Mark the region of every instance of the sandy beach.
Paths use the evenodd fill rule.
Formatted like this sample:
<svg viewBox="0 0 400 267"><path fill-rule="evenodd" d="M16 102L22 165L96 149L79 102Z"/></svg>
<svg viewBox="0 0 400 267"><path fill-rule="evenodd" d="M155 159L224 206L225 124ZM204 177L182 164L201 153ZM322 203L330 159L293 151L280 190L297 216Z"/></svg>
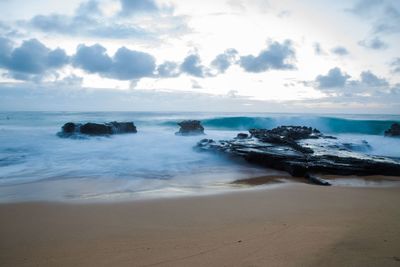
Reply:
<svg viewBox="0 0 400 267"><path fill-rule="evenodd" d="M0 266L7 266L400 266L400 188L370 188L324 187L296 183L272 189L264 188L220 195L114 203L80 204L45 203L20 203L0 205Z"/></svg>

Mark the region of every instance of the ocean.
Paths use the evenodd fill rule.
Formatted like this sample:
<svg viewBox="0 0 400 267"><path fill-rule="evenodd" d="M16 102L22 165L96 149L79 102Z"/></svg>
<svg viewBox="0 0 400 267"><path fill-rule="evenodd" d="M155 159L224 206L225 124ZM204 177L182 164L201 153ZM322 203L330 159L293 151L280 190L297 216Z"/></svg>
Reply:
<svg viewBox="0 0 400 267"><path fill-rule="evenodd" d="M337 136L339 142L359 144L364 140L369 143L371 149L362 153L400 158L400 139L383 137L383 132L395 122L400 122L400 115L313 115L307 114L231 113L125 112L0 112L0 202L25 201L47 201L116 200L217 193L233 189L226 185L235 180L256 176L280 174L279 172L258 167L239 160L234 161L223 156L210 153L198 152L193 148L200 139L209 138L217 140L234 138L238 132L245 132L251 128L271 128L282 125L302 125L314 127L326 134ZM61 138L56 135L65 122L108 122L111 121L134 121L139 133L80 139ZM179 130L178 122L185 119L197 119L202 121L206 135L202 136L177 136L173 134Z"/></svg>

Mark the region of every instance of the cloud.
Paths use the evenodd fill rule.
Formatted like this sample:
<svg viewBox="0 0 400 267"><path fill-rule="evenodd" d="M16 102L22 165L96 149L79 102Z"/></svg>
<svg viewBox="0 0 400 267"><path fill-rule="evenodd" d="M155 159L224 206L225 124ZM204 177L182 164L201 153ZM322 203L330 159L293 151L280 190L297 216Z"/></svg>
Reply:
<svg viewBox="0 0 400 267"><path fill-rule="evenodd" d="M241 56L239 63L242 68L246 71L256 73L262 72L273 69L278 70L288 70L295 69L295 65L292 63L295 59L295 51L290 40L286 40L282 44L276 41L269 44L268 48L260 52L257 56L249 55L245 56Z"/></svg>
<svg viewBox="0 0 400 267"><path fill-rule="evenodd" d="M181 73L185 73L196 77L205 77L206 73L205 72L205 67L201 64L201 60L198 54L191 54L186 57L180 66Z"/></svg>
<svg viewBox="0 0 400 267"><path fill-rule="evenodd" d="M220 73L225 73L225 72L232 64L236 62L236 58L238 53L235 49L227 49L224 53L217 55L213 61L211 62L211 66L216 69Z"/></svg>
<svg viewBox="0 0 400 267"><path fill-rule="evenodd" d="M201 89L203 88L200 83L196 80L195 79L191 79L192 89Z"/></svg>
<svg viewBox="0 0 400 267"><path fill-rule="evenodd" d="M104 73L110 70L113 63L111 58L108 56L106 48L98 44L93 45L89 46L82 44L78 46L75 56L74 56L72 60L74 66L82 69L89 73Z"/></svg>
<svg viewBox="0 0 400 267"><path fill-rule="evenodd" d="M0 37L0 66L6 66L13 48L13 44L11 40L7 39L9 38Z"/></svg>
<svg viewBox="0 0 400 267"><path fill-rule="evenodd" d="M142 39L151 38L150 33L143 29L137 26L129 24L125 24L116 22L104 21L90 17L84 16L68 16L56 14L46 16L42 15L38 15L32 18L27 24L33 28L47 33L60 34L74 36L82 36L117 39L127 39L131 38Z"/></svg>
<svg viewBox="0 0 400 267"><path fill-rule="evenodd" d="M155 62L155 58L150 54L138 51L130 50L124 47L118 49L113 58L113 62L111 70L110 77L121 80L127 80L138 79L144 77L148 77L153 76L156 66Z"/></svg>
<svg viewBox="0 0 400 267"><path fill-rule="evenodd" d="M371 39L366 39L358 42L359 45L370 49L377 50L382 50L387 48L388 46L387 44L377 37L375 37Z"/></svg>
<svg viewBox="0 0 400 267"><path fill-rule="evenodd" d="M170 61L166 61L158 66L157 69L157 76L162 78L166 78L177 77L180 75L179 65L175 62Z"/></svg>
<svg viewBox="0 0 400 267"><path fill-rule="evenodd" d="M344 87L346 83L346 82L350 77L349 75L341 71L341 69L337 67L330 69L326 75L318 75L315 80L319 89L327 89Z"/></svg>
<svg viewBox="0 0 400 267"><path fill-rule="evenodd" d="M5 38L0 38L0 66L8 71L8 76L12 78L20 80L41 79L46 75L68 64L69 58L65 52L65 51L59 48L53 50L47 47L36 39L25 40L19 47L13 48L11 41Z"/></svg>
<svg viewBox="0 0 400 267"><path fill-rule="evenodd" d="M120 14L123 16L128 16L133 14L142 13L150 13L157 12L160 10L154 0L120 0L121 5L121 9Z"/></svg>
<svg viewBox="0 0 400 267"><path fill-rule="evenodd" d="M331 49L332 54L333 53L340 56L344 56L349 54L348 50L344 47L342 46L338 46Z"/></svg>
<svg viewBox="0 0 400 267"><path fill-rule="evenodd" d="M24 37L24 34L23 34L17 29L13 27L12 27L3 21L0 21L0 35L4 37L11 38L17 38Z"/></svg>
<svg viewBox="0 0 400 267"><path fill-rule="evenodd" d="M234 90L220 95L212 95L204 93L200 90L196 91L163 91L141 89L127 90L80 88L73 90L67 86L61 86L57 84L34 84L30 83L16 84L7 84L3 83L0 87L0 110L8 111L19 110L74 111L78 110L85 111L113 111L117 110L126 111L208 111L225 112L235 110L239 112L258 112L262 110L272 112L283 108L289 112L316 112L320 111L329 112L337 112L356 113L363 113L380 112L388 114L396 114L400 108L400 90L383 92L372 97L368 96L350 95L330 95L316 99L289 101L264 101L256 100L237 94ZM72 80L79 79L71 77Z"/></svg>
<svg viewBox="0 0 400 267"><path fill-rule="evenodd" d="M383 12L383 15L378 21L375 25L374 30L375 28L375 33L399 33L400 31L400 12L399 3L398 0L396 4L391 4L386 6Z"/></svg>
<svg viewBox="0 0 400 267"><path fill-rule="evenodd" d="M400 73L400 57L396 58L390 63L390 65L392 68L392 72L396 73Z"/></svg>
<svg viewBox="0 0 400 267"><path fill-rule="evenodd" d="M375 34L395 34L400 33L400 2L397 0L359 0L349 11L357 16L372 22L372 32Z"/></svg>
<svg viewBox="0 0 400 267"><path fill-rule="evenodd" d="M82 44L78 46L77 51L73 58L73 62L74 66L82 69L89 73L96 73L104 77L121 80L130 80L153 76L156 66L155 59L152 55L142 52L129 49L125 47L120 47L112 58L107 53L107 49L98 44L87 46Z"/></svg>
<svg viewBox="0 0 400 267"><path fill-rule="evenodd" d="M361 72L358 79L350 79L350 76L338 68L337 67L330 70L327 75L318 75L315 80L311 82L304 82L304 85L314 87L326 93L330 96L339 98L344 97L351 98L354 102L358 97L365 100L368 96L372 102L374 97L380 97L385 96L386 99L396 95L398 91L398 85L391 85L387 79L380 77L368 70Z"/></svg>
<svg viewBox="0 0 400 267"><path fill-rule="evenodd" d="M90 17L94 15L102 15L102 12L99 5L99 1L97 0L90 0L80 4L78 8L76 10L76 16L85 17Z"/></svg>
<svg viewBox="0 0 400 267"><path fill-rule="evenodd" d="M383 4L383 1L381 0L359 0L358 3L357 1L353 7L353 8L347 10L349 11L360 16L367 16L365 17L371 16L376 8Z"/></svg>
<svg viewBox="0 0 400 267"><path fill-rule="evenodd" d="M368 70L369 71L363 71L360 75L361 79L360 83L367 86L372 87L384 87L389 86L389 84L387 80L383 78L380 78Z"/></svg>
<svg viewBox="0 0 400 267"><path fill-rule="evenodd" d="M321 43L316 42L316 44L315 42L313 46L314 48L314 53L317 55L326 55L326 53L322 48L320 44Z"/></svg>
<svg viewBox="0 0 400 267"><path fill-rule="evenodd" d="M25 21L20 21L18 25L47 33L80 37L80 36L101 38L108 39L132 39L144 41L151 41L160 40L163 34L171 36L184 34L189 31L186 22L186 18L182 16L175 16L172 11L173 7L165 8L158 8L153 0L120 0L121 10L119 13L112 15L105 15L102 11L101 5L102 1L89 0L82 3L75 11L73 15L52 14L48 15L36 15L32 19ZM130 15L139 14L143 16L138 19ZM146 23L143 23L143 18L145 18Z"/></svg>
<svg viewBox="0 0 400 267"><path fill-rule="evenodd" d="M68 76L67 76L62 79L58 80L53 83L52 84L58 88L62 88L71 89L71 88L78 89L82 87L83 82L83 78L73 74Z"/></svg>

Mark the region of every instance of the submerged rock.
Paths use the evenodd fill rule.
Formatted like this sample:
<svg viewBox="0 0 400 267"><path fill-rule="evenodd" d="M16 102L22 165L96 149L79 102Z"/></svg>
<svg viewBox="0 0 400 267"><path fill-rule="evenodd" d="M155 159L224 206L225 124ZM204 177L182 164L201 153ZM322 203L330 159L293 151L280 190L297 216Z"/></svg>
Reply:
<svg viewBox="0 0 400 267"><path fill-rule="evenodd" d="M389 129L384 132L385 137L386 136L393 137L400 137L400 124L398 123L393 123Z"/></svg>
<svg viewBox="0 0 400 267"><path fill-rule="evenodd" d="M338 147L333 146L322 139L329 138L325 136L317 130L304 127L285 126L276 128L271 130L261 129L250 129L251 137L244 139L239 139L235 138L231 140L216 141L209 139L204 139L197 144L197 148L202 151L215 151L243 158L247 161L253 163L270 168L286 171L293 176L300 177L305 177L310 181L314 183L319 183L311 174L360 175L379 175L400 176L400 161L394 159L363 154L356 152L347 150L343 150Z"/></svg>
<svg viewBox="0 0 400 267"><path fill-rule="evenodd" d="M70 137L82 134L85 135L96 136L117 134L130 133L136 133L137 131L136 127L133 122L119 122L113 121L115 122L103 123L104 124L96 123L86 123L84 124L68 122L62 126L62 131L57 134L58 136L63 137Z"/></svg>
<svg viewBox="0 0 400 267"><path fill-rule="evenodd" d="M180 127L179 131L174 134L178 135L203 135L204 133L204 127L202 126L200 121L196 120L186 120L184 121L178 123L178 124Z"/></svg>

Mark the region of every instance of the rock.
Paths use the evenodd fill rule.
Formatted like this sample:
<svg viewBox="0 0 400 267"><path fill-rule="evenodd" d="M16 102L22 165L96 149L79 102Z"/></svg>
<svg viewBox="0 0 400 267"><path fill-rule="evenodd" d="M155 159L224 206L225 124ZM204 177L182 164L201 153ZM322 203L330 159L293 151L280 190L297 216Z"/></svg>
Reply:
<svg viewBox="0 0 400 267"><path fill-rule="evenodd" d="M196 120L186 120L179 123L177 124L181 127L180 128L178 132L176 132L176 135L203 135L204 133L204 127L202 126L200 121Z"/></svg>
<svg viewBox="0 0 400 267"><path fill-rule="evenodd" d="M250 129L249 131L252 137L256 138L262 142L266 143L277 144L288 146L294 149L303 153L313 153L312 149L300 145L295 141L297 140L313 138L316 139L324 136L319 131L310 127L292 126L281 126L271 130L263 129Z"/></svg>
<svg viewBox="0 0 400 267"><path fill-rule="evenodd" d="M245 139L249 137L250 136L246 133L238 133L236 139Z"/></svg>
<svg viewBox="0 0 400 267"><path fill-rule="evenodd" d="M238 139L218 141L207 139L198 143L197 148L201 151L213 151L223 153L229 155L243 158L248 162L275 169L286 171L296 177L306 177L310 173L342 175L379 175L400 176L400 161L395 159L368 155L354 151L342 150L340 146L332 146L330 142L325 142L324 136L317 129L316 131L298 127L289 129L280 128L276 130L253 129L249 132L253 135L246 139ZM294 128L297 133L293 135L290 130ZM312 182L317 183L317 180L312 179ZM274 134L278 132L282 135Z"/></svg>
<svg viewBox="0 0 400 267"><path fill-rule="evenodd" d="M309 182L316 185L326 186L330 186L332 185L328 182L316 176L308 174L306 174L305 177Z"/></svg>
<svg viewBox="0 0 400 267"><path fill-rule="evenodd" d="M304 139L309 138L318 138L323 136L319 130L311 128L312 127L298 126L280 126L278 127L270 130L264 129L250 129L249 131L251 135L259 139L267 138L270 136L278 136L281 138L290 139L295 141L296 140Z"/></svg>
<svg viewBox="0 0 400 267"><path fill-rule="evenodd" d="M137 133L137 131L136 127L133 122L118 122L114 121L107 124L105 125L111 126L112 134L116 134L131 133Z"/></svg>
<svg viewBox="0 0 400 267"><path fill-rule="evenodd" d="M135 126L133 122L118 122L114 121L114 122L105 123L101 124L97 123L86 123L84 124L68 122L62 126L62 131L57 134L60 137L76 137L81 134L86 135L93 136L117 134L130 133L136 133L137 131Z"/></svg>
<svg viewBox="0 0 400 267"><path fill-rule="evenodd" d="M110 126L105 124L89 123L87 123L80 126L80 133L90 135L105 135L112 134L112 131Z"/></svg>
<svg viewBox="0 0 400 267"><path fill-rule="evenodd" d="M76 130L76 124L71 122L69 122L65 124L62 127L62 132L68 134L73 134Z"/></svg>
<svg viewBox="0 0 400 267"><path fill-rule="evenodd" d="M385 137L386 136L393 137L400 137L400 124L398 123L393 123L389 129L384 132Z"/></svg>

